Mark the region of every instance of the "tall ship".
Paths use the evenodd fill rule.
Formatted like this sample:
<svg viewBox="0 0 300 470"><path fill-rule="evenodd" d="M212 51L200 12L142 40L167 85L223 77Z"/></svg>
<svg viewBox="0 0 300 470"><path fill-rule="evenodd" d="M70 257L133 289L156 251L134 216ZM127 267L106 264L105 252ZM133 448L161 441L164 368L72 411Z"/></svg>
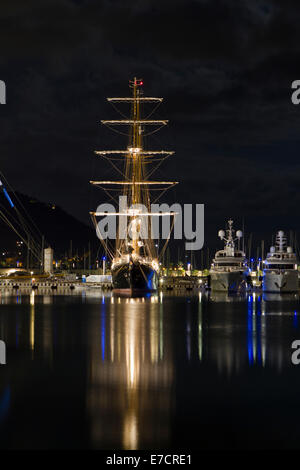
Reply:
<svg viewBox="0 0 300 470"><path fill-rule="evenodd" d="M275 246L271 246L266 258L263 263L264 264L262 284L264 292L275 292L279 293L290 292L298 292L298 262L297 257L291 246L287 246L287 242L286 237L283 231L278 231L276 235Z"/></svg>
<svg viewBox="0 0 300 470"><path fill-rule="evenodd" d="M157 202L158 198L168 189L178 183L171 181L156 181L149 179L154 172L167 157L174 154L174 151L156 150L149 150L145 148L145 137L157 131L168 124L168 120L153 120L153 114L164 98L143 96L143 80L135 78L128 83L132 93L130 97L106 98L120 114L123 119L117 120L101 120L102 124L117 132L128 136L128 143L127 148L120 150L106 150L96 151L95 154L108 160L121 176L122 180L106 181L91 181L91 184L102 188L117 204L116 193L123 197L126 201L126 207L112 213L98 211L90 213L97 230L97 217L108 216L116 217L117 223L116 236L114 240L104 240L101 234L97 233L111 260L111 269L113 289L124 293L153 292L158 288L159 262L158 244L152 235L153 218L167 215L171 217L175 213L159 212L151 212L151 202ZM129 117L117 108L122 105L129 106ZM155 197L153 201L151 197L155 189ZM165 244L160 255L162 255L165 248Z"/></svg>
<svg viewBox="0 0 300 470"><path fill-rule="evenodd" d="M248 269L245 253L240 248L235 246L238 240L238 246L243 235L242 230L238 230L234 235L233 222L230 218L228 221L228 229L219 231L218 235L224 242L224 249L217 251L211 265L210 274L210 286L212 291L236 292L247 287Z"/></svg>

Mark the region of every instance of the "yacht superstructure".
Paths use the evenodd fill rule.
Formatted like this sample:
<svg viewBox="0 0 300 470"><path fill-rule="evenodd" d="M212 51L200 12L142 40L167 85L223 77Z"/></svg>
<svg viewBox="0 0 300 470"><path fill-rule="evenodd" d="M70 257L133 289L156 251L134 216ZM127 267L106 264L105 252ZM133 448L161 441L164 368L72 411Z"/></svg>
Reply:
<svg viewBox="0 0 300 470"><path fill-rule="evenodd" d="M219 231L218 236L225 242L223 250L217 251L213 260L210 271L210 281L211 289L214 291L236 292L246 287L248 270L245 254L240 248L236 248L236 241L241 239L243 235L242 231L238 230L234 237L233 222L230 218L228 222L228 228L226 231L222 230Z"/></svg>
<svg viewBox="0 0 300 470"><path fill-rule="evenodd" d="M297 292L299 288L298 285L298 261L296 255L293 251L292 247L288 246L285 235L283 231L278 231L276 237L275 246L271 246L270 251L264 261L263 278L262 284L264 292Z"/></svg>

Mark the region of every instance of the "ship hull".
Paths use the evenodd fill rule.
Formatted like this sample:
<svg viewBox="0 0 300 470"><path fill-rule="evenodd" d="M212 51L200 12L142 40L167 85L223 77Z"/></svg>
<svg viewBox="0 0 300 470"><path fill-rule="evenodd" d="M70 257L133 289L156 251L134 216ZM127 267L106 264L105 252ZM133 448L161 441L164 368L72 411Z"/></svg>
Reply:
<svg viewBox="0 0 300 470"><path fill-rule="evenodd" d="M238 271L234 272L211 272L210 277L210 286L212 291L223 292L236 292L242 289L245 289L246 285L244 274L245 273Z"/></svg>
<svg viewBox="0 0 300 470"><path fill-rule="evenodd" d="M139 262L135 263L126 263L116 266L112 271L112 275L113 291L127 294L143 292L156 292L158 285L158 276L156 270L152 268L149 264L145 264Z"/></svg>
<svg viewBox="0 0 300 470"><path fill-rule="evenodd" d="M290 293L298 292L299 288L298 281L298 271L294 270L296 271L292 271L280 273L268 272L264 273L262 283L264 293L265 292Z"/></svg>

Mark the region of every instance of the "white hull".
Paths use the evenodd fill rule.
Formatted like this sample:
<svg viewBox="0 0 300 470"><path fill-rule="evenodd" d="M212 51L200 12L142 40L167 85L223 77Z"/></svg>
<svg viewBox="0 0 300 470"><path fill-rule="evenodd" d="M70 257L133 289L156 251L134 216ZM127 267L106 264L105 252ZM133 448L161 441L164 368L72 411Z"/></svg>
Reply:
<svg viewBox="0 0 300 470"><path fill-rule="evenodd" d="M295 271L287 271L280 273L269 272L265 272L263 278L263 292L275 292L279 293L290 292L298 292L299 288L298 283L298 271L294 270Z"/></svg>
<svg viewBox="0 0 300 470"><path fill-rule="evenodd" d="M236 292L246 287L246 283L243 274L244 273L240 271L228 272L212 272L211 270L210 277L211 275L210 282L211 290L221 292Z"/></svg>

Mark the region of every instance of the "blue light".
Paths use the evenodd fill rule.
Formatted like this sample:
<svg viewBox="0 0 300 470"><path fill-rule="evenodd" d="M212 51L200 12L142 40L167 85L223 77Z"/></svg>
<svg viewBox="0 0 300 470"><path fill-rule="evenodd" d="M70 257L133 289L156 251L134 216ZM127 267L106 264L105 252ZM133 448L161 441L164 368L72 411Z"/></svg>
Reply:
<svg viewBox="0 0 300 470"><path fill-rule="evenodd" d="M147 278L147 285L148 289L152 289L152 282L154 274L154 271L152 270Z"/></svg>
<svg viewBox="0 0 300 470"><path fill-rule="evenodd" d="M254 337L254 341L256 339L257 358L258 365L259 363L260 365L262 360L261 347L261 314L260 307L257 308L259 308L258 315L256 318L256 332Z"/></svg>
<svg viewBox="0 0 300 470"><path fill-rule="evenodd" d="M294 311L293 322L293 326L294 328L298 328L298 322L299 324L298 319L297 311Z"/></svg>
<svg viewBox="0 0 300 470"><path fill-rule="evenodd" d="M105 255L104 257L103 255L102 260L105 261L106 259Z"/></svg>
<svg viewBox="0 0 300 470"><path fill-rule="evenodd" d="M254 354L253 353L253 327L252 323L253 305L253 296L248 295L248 309L247 330L247 340L248 360L250 365L253 365Z"/></svg>
<svg viewBox="0 0 300 470"><path fill-rule="evenodd" d="M3 190L4 194L8 201L11 207L14 208L14 205L8 193L4 187L3 186Z"/></svg>

